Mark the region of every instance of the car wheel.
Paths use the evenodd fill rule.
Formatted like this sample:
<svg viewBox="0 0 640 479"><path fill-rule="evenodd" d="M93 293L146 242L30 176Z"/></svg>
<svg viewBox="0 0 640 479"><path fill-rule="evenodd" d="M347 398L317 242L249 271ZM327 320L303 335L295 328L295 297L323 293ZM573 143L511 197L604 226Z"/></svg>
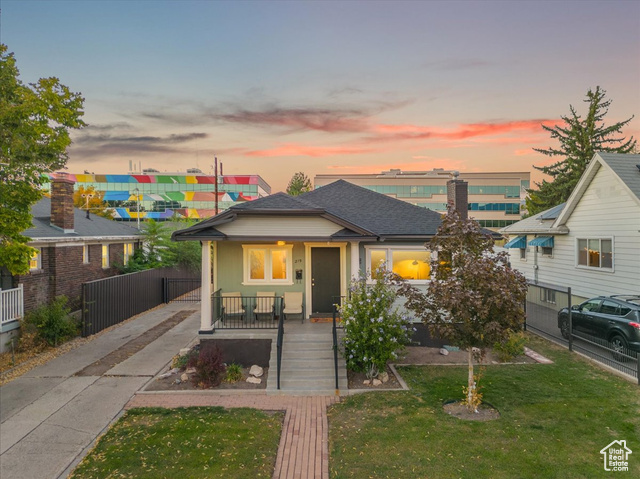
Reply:
<svg viewBox="0 0 640 479"><path fill-rule="evenodd" d="M562 337L568 340L570 338L569 331L569 323L567 319L563 319L560 325L560 329Z"/></svg>
<svg viewBox="0 0 640 479"><path fill-rule="evenodd" d="M617 361L625 361L630 360L624 355L629 353L628 350L628 344L624 337L620 335L613 335L610 340L610 345L613 352L613 358Z"/></svg>

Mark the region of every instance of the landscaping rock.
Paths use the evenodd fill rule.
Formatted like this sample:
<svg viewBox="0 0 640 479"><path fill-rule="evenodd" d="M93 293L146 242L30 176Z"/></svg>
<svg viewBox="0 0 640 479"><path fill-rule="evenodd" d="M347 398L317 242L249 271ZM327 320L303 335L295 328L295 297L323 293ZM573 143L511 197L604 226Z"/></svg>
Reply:
<svg viewBox="0 0 640 479"><path fill-rule="evenodd" d="M190 353L190 348L182 348L181 350L180 348L179 356L185 356Z"/></svg>
<svg viewBox="0 0 640 479"><path fill-rule="evenodd" d="M373 379L373 386L380 386L382 383L382 381L378 379Z"/></svg>
<svg viewBox="0 0 640 479"><path fill-rule="evenodd" d="M170 371L169 372L162 374L158 376L158 379L165 379L171 376L173 374Z"/></svg>
<svg viewBox="0 0 640 479"><path fill-rule="evenodd" d="M175 384L181 384L182 381L180 379L176 379L175 382Z"/></svg>
<svg viewBox="0 0 640 479"><path fill-rule="evenodd" d="M443 348L442 347L439 351L440 354L445 356L449 355L449 351L447 349Z"/></svg>
<svg viewBox="0 0 640 479"><path fill-rule="evenodd" d="M371 383L371 381L369 380L364 380L363 383L365 385L370 385Z"/></svg>
<svg viewBox="0 0 640 479"><path fill-rule="evenodd" d="M171 374L175 374L179 372L180 370L180 368L173 368L169 370L170 375Z"/></svg>
<svg viewBox="0 0 640 479"><path fill-rule="evenodd" d="M379 379L380 379L382 383L384 383L388 382L389 378L389 376L387 372L385 371L379 375Z"/></svg>
<svg viewBox="0 0 640 479"><path fill-rule="evenodd" d="M253 365L250 369L249 374L253 376L258 377L262 376L264 372L263 373L263 368L257 365Z"/></svg>
<svg viewBox="0 0 640 479"><path fill-rule="evenodd" d="M188 381L189 377L188 374L184 373L183 373L180 378L181 381Z"/></svg>
<svg viewBox="0 0 640 479"><path fill-rule="evenodd" d="M263 381L259 378L251 376L249 376L246 380L246 382L253 384L259 384ZM262 375L262 370L261 373Z"/></svg>
<svg viewBox="0 0 640 479"><path fill-rule="evenodd" d="M191 368L186 369L185 373L188 374L194 374L196 371L197 370L193 367Z"/></svg>

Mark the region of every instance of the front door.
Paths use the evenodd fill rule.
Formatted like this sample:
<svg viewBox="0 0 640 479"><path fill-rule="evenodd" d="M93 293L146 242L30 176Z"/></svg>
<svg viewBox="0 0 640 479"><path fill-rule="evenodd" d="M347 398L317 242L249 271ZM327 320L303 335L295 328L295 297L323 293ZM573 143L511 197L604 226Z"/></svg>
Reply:
<svg viewBox="0 0 640 479"><path fill-rule="evenodd" d="M332 313L334 302L339 302L337 297L340 295L340 248L336 247L315 247L311 249L311 264L312 313Z"/></svg>

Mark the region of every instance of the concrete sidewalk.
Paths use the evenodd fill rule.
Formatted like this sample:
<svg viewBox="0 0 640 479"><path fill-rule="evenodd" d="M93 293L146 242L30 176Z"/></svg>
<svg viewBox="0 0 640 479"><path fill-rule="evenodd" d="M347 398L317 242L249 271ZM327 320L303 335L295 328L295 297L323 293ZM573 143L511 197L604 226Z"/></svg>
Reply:
<svg viewBox="0 0 640 479"><path fill-rule="evenodd" d="M78 457L113 420L137 391L166 365L178 351L196 339L199 322L199 303L174 303L154 310L99 336L95 339L31 371L0 388L0 478L5 479L37 479L66 477ZM181 311L194 310L193 314L129 358L116 365L101 376L73 376L78 372Z"/></svg>

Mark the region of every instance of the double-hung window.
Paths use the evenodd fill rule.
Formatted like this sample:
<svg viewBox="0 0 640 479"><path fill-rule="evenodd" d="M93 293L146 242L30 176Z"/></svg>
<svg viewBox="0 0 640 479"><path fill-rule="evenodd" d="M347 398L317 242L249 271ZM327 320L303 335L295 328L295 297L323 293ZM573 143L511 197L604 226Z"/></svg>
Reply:
<svg viewBox="0 0 640 479"><path fill-rule="evenodd" d="M366 247L367 259L367 273L370 278L381 265L386 265L386 269L397 274L410 282L417 283L428 282L431 278L431 252L423 248L398 246L380 248L382 247L374 246L372 247Z"/></svg>
<svg viewBox="0 0 640 479"><path fill-rule="evenodd" d="M83 264L87 264L90 262L89 253L89 245L86 244L82 246L82 254Z"/></svg>
<svg viewBox="0 0 640 479"><path fill-rule="evenodd" d="M613 242L612 238L577 238L577 267L597 268L605 270L613 270L614 266L613 261Z"/></svg>
<svg viewBox="0 0 640 479"><path fill-rule="evenodd" d="M293 245L276 246L268 245L243 245L243 284L278 284L289 285L293 284L292 267L292 255Z"/></svg>
<svg viewBox="0 0 640 479"><path fill-rule="evenodd" d="M38 270L42 269L42 252L41 248L34 248L36 251L33 252L31 258L30 257L29 267L30 271Z"/></svg>
<svg viewBox="0 0 640 479"><path fill-rule="evenodd" d="M109 245L103 243L102 248L102 268L108 268L109 266Z"/></svg>
<svg viewBox="0 0 640 479"><path fill-rule="evenodd" d="M133 243L125 243L124 246L123 265L127 265L130 259L133 255Z"/></svg>

